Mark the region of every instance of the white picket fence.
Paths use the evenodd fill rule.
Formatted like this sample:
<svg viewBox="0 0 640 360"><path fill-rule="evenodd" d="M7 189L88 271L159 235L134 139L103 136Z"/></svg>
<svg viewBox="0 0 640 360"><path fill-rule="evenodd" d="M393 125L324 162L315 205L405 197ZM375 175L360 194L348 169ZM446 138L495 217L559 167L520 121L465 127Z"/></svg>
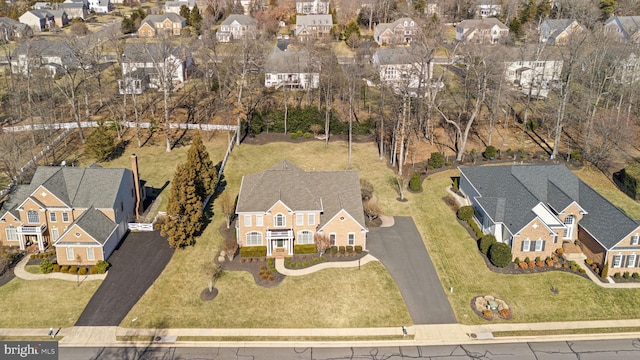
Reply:
<svg viewBox="0 0 640 360"><path fill-rule="evenodd" d="M158 217L166 216L166 212L164 212L160 211L154 218L152 222L150 223L127 223L127 226L130 231L154 231L154 226L156 223L158 219Z"/></svg>
<svg viewBox="0 0 640 360"><path fill-rule="evenodd" d="M36 130L46 130L50 129L54 130L65 129L74 129L78 128L78 123L74 122L68 122L64 123L41 124L14 126L9 126L1 128L3 132L18 132ZM213 131L217 130L236 131L237 125L200 124L174 123L170 123L170 129L186 129L193 130L197 129L205 131ZM123 122L119 125L129 128L150 128L154 126L164 126L150 123ZM80 127L84 128L93 127L98 127L99 123L95 121L89 122L80 122ZM109 122L104 123L109 125Z"/></svg>

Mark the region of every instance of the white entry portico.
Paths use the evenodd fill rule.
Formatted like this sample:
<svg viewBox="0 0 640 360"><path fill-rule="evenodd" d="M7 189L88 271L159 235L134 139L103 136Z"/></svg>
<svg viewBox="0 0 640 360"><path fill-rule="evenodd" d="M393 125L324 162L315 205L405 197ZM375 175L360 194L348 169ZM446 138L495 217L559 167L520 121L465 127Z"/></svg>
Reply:
<svg viewBox="0 0 640 360"><path fill-rule="evenodd" d="M280 252L289 256L293 255L293 231L289 229L280 229L276 230L267 230L266 234L267 250L267 256L271 256L275 252Z"/></svg>

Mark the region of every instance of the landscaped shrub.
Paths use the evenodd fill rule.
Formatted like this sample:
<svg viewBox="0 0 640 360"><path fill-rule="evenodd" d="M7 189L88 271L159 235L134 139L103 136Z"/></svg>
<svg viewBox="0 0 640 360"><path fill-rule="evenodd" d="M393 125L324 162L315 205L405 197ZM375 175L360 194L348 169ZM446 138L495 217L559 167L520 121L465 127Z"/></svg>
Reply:
<svg viewBox="0 0 640 360"><path fill-rule="evenodd" d="M311 136L312 135L308 132L307 132L305 133L304 134L304 138L309 139Z"/></svg>
<svg viewBox="0 0 640 360"><path fill-rule="evenodd" d="M616 272L613 277L616 279L620 279L621 278L621 274L618 272Z"/></svg>
<svg viewBox="0 0 640 360"><path fill-rule="evenodd" d="M69 269L69 267L65 265L61 267L60 270L61 273L67 273Z"/></svg>
<svg viewBox="0 0 640 360"><path fill-rule="evenodd" d="M564 251L563 248L557 248L555 252L556 252L557 255L563 255Z"/></svg>
<svg viewBox="0 0 640 360"><path fill-rule="evenodd" d="M500 316L506 319L510 318L511 314L511 313L510 309L506 308L499 311Z"/></svg>
<svg viewBox="0 0 640 360"><path fill-rule="evenodd" d="M483 313L483 317L487 319L491 319L493 316L493 314L491 310L484 310Z"/></svg>
<svg viewBox="0 0 640 360"><path fill-rule="evenodd" d="M54 264L53 267L53 272L60 272L60 265L58 264Z"/></svg>
<svg viewBox="0 0 640 360"><path fill-rule="evenodd" d="M108 262L101 260L99 261L98 261L96 265L98 269L98 274L105 274L110 265Z"/></svg>
<svg viewBox="0 0 640 360"><path fill-rule="evenodd" d="M331 246L330 251L330 253L334 255L338 253L338 247L336 246Z"/></svg>
<svg viewBox="0 0 640 360"><path fill-rule="evenodd" d="M474 232L476 236L477 240L478 239L485 235L484 234L480 228L473 219L469 219L468 223Z"/></svg>
<svg viewBox="0 0 640 360"><path fill-rule="evenodd" d="M78 270L78 274L82 275L86 275L87 273L87 269L86 267L82 267Z"/></svg>
<svg viewBox="0 0 640 360"><path fill-rule="evenodd" d="M608 262L605 262L605 263L602 270L601 275L602 278L607 278L608 276L608 272L609 268L608 266Z"/></svg>
<svg viewBox="0 0 640 360"><path fill-rule="evenodd" d="M255 257L266 256L267 252L267 247L265 246L245 246L240 248L240 256L243 257Z"/></svg>
<svg viewBox="0 0 640 360"><path fill-rule="evenodd" d="M314 258L313 261L314 264L317 264L319 262L319 258Z"/></svg>
<svg viewBox="0 0 640 360"><path fill-rule="evenodd" d="M526 262L520 262L518 265L519 267L523 269L527 269L528 267L528 263Z"/></svg>
<svg viewBox="0 0 640 360"><path fill-rule="evenodd" d="M295 133L291 133L293 134L290 134L291 139L297 139L298 135Z"/></svg>
<svg viewBox="0 0 640 360"><path fill-rule="evenodd" d="M464 206L460 208L459 208L457 212L457 218L463 221L467 221L471 220L474 214L474 210L472 206Z"/></svg>
<svg viewBox="0 0 640 360"><path fill-rule="evenodd" d="M409 189L412 191L416 192L420 190L421 186L421 178L419 174L417 173L413 173L409 182Z"/></svg>
<svg viewBox="0 0 640 360"><path fill-rule="evenodd" d="M511 264L512 254L511 249L508 245L504 243L497 242L490 246L489 253L489 259L495 266L500 267L506 267L510 262Z"/></svg>
<svg viewBox="0 0 640 360"><path fill-rule="evenodd" d="M459 189L459 177L455 177L453 178L453 182L452 186L454 191L458 191Z"/></svg>
<svg viewBox="0 0 640 360"><path fill-rule="evenodd" d="M339 246L339 253L342 255L344 255L346 251L346 250L345 246Z"/></svg>
<svg viewBox="0 0 640 360"><path fill-rule="evenodd" d="M98 270L99 271L97 266L95 265L90 268L90 274L98 274Z"/></svg>
<svg viewBox="0 0 640 360"><path fill-rule="evenodd" d="M519 257L516 257L514 261L513 262L517 265L519 265L520 261Z"/></svg>
<svg viewBox="0 0 640 360"><path fill-rule="evenodd" d="M496 239L494 235L490 234L482 236L479 242L479 246L480 250L483 254L487 255L491 246L495 243L496 243Z"/></svg>
<svg viewBox="0 0 640 360"><path fill-rule="evenodd" d="M432 152L428 163L430 168L437 169L443 167L445 163L445 159L443 154L439 152Z"/></svg>
<svg viewBox="0 0 640 360"><path fill-rule="evenodd" d="M69 274L76 274L78 270L78 267L76 266L71 266L69 269Z"/></svg>
<svg viewBox="0 0 640 360"><path fill-rule="evenodd" d="M46 259L40 264L40 271L44 274L48 274L52 272L53 270L53 265L54 265L50 260Z"/></svg>
<svg viewBox="0 0 640 360"><path fill-rule="evenodd" d="M624 168L620 173L620 180L622 183L623 189L627 195L631 197L636 200L640 200L640 164L634 163Z"/></svg>
<svg viewBox="0 0 640 360"><path fill-rule="evenodd" d="M358 245L357 244L354 248L354 249L356 253L357 254L358 254L362 253L363 249L362 246Z"/></svg>
<svg viewBox="0 0 640 360"><path fill-rule="evenodd" d="M631 276L629 272L627 271L626 270L623 274L623 278L628 280L630 277Z"/></svg>
<svg viewBox="0 0 640 360"><path fill-rule="evenodd" d="M591 258L587 258L585 261L585 262L587 265L591 265L593 264L593 260Z"/></svg>
<svg viewBox="0 0 640 360"><path fill-rule="evenodd" d="M299 245L294 245L294 254L312 254L317 252L317 248L315 244L301 244Z"/></svg>
<svg viewBox="0 0 640 360"><path fill-rule="evenodd" d="M635 271L632 275L633 279L637 280L640 279L640 274L636 272Z"/></svg>
<svg viewBox="0 0 640 360"><path fill-rule="evenodd" d="M488 146L487 146L483 154L484 158L488 159L492 159L496 157L497 150L494 146L490 145Z"/></svg>

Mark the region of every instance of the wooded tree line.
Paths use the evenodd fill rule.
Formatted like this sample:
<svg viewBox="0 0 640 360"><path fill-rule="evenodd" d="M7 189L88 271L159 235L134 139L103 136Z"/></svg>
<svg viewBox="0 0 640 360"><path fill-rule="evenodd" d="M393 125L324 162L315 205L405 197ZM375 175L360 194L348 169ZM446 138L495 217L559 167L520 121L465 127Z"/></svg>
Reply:
<svg viewBox="0 0 640 360"><path fill-rule="evenodd" d="M601 9L590 4L588 12L563 1L562 14L573 15L587 14L578 20L597 14L588 32L572 37L566 46L553 47L535 43L531 34L512 41L519 46L492 46L445 44L447 28L436 18L416 13L405 5L380 0L375 2L375 20L390 20L402 15L410 15L422 24L422 34L413 40L413 46L423 47L421 62L432 62L436 54L457 60L454 65L436 66L425 96L412 96L408 83L393 87L381 82L377 71L368 60L375 47L363 40L355 44L353 61L340 65L331 39L293 44L296 49L308 51L320 75L320 88L295 91L276 90L264 88L264 65L275 39L267 33L226 44L218 43L210 26L202 26L202 37L179 38L179 42L193 53L194 66L187 70L188 83L179 91L173 91L168 68L159 78L167 83L159 91L148 90L140 95L119 95L117 81L121 79L122 55L125 45L118 28L106 31L82 37L71 34L57 38L70 49L70 65L52 79L45 68L34 66L22 73L6 70L2 79L2 117L8 122L21 120L32 124L90 120L151 122L156 125L148 130L136 130L138 146L144 146L146 138L155 132L164 131L169 152L175 141L168 127L169 122L242 124L243 131L294 131L350 134L368 123L378 142L381 156L387 156L400 174L415 154L415 142L428 141L444 152L454 152L457 160L464 160L469 151L467 143L472 135L485 144L500 146L510 134L506 130L517 124L523 131L518 136L523 140L526 132L534 131L548 142L542 144L552 158L578 152L587 160L599 166L606 166L614 149L630 139L639 112L634 88L639 71L633 47L613 41L601 29ZM546 100L516 89L505 81L505 59L515 57L525 60L541 60L554 56L563 59L563 70ZM55 131L32 132L29 143L21 144L11 137L3 138L1 155L5 170L10 176L21 166L14 153L28 154L42 142L52 141ZM164 38L156 41L158 47L168 49L177 45L175 39ZM11 46L2 45L2 54L11 59ZM125 130L116 125L114 135L118 141ZM310 124L308 129L293 128L295 120L300 124ZM86 129L81 129L77 134L84 142ZM302 120L296 118L296 111L306 114ZM423 78L428 75L420 69L418 76ZM33 62L39 61L34 49ZM366 78L376 86L367 86ZM525 53L536 57L524 59ZM524 10L520 6L515 16ZM160 57L153 62L165 62Z"/></svg>

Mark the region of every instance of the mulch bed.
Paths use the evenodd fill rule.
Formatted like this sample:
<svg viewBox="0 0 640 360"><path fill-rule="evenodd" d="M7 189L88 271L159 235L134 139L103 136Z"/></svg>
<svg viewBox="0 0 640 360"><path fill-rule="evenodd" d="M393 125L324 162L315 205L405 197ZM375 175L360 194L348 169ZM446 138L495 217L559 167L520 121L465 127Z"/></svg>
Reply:
<svg viewBox="0 0 640 360"><path fill-rule="evenodd" d="M497 267L491 263L487 256L481 254L484 261L488 269L496 273L513 275L539 273L550 271L561 271L577 275L589 280L591 280L586 274L571 270L570 268L564 268L562 264L571 264L560 256L555 263L560 264L560 267L550 266L539 267L523 269L514 263L512 263L503 268ZM472 239L475 239L475 233L468 223L457 218L458 223L466 229ZM585 264L578 264L582 268L586 269L588 266ZM452 204L447 200L444 201L452 208ZM535 258L531 258L532 262ZM524 258L519 260L524 261ZM477 252L480 252L479 248Z"/></svg>
<svg viewBox="0 0 640 360"><path fill-rule="evenodd" d="M235 256L231 262L226 258L224 262L218 262L218 256L216 256L215 262L225 270L230 271L246 271L252 274L256 283L261 286L266 287L273 287L279 285L284 280L285 276L274 270L269 270L270 266L266 257L245 258L243 263L241 256ZM265 268L268 273L265 279L260 273L265 273Z"/></svg>
<svg viewBox="0 0 640 360"><path fill-rule="evenodd" d="M285 267L289 269L295 270L300 269L311 267L317 264L324 262L338 262L355 261L361 259L369 253L364 251L359 254L353 253L348 255L346 254L344 255L340 254L330 255L326 254L321 257L317 253L313 254L294 254L291 258L290 265L285 261ZM307 266L301 266L299 267L294 264L302 263L307 262ZM314 259L320 259L317 261Z"/></svg>
<svg viewBox="0 0 640 360"><path fill-rule="evenodd" d="M481 318L485 320L490 321L496 318L507 320L511 320L513 316L513 314L510 306L507 303L508 309L508 316L506 317L502 316L502 314L497 310L492 310L492 317L490 318L485 317L483 313L476 308L475 303L477 298L484 297L484 295L479 295L481 296L476 296L472 298L470 302L470 306L474 313ZM497 297L493 297L495 298L505 302L506 305L506 301L502 300Z"/></svg>

